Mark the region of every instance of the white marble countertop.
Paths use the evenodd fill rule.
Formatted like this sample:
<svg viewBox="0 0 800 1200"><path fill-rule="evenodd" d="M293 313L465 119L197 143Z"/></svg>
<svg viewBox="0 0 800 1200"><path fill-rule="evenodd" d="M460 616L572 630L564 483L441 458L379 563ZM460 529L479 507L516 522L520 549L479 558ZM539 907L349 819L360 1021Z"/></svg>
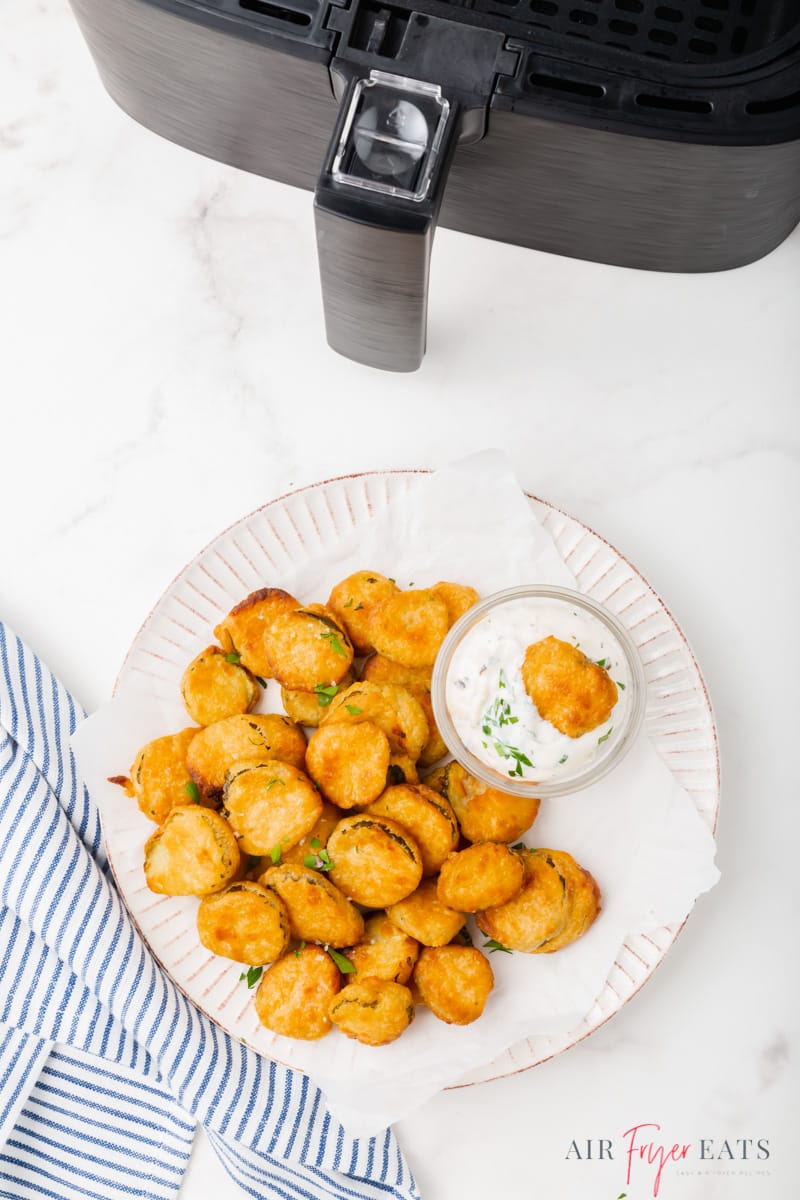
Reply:
<svg viewBox="0 0 800 1200"><path fill-rule="evenodd" d="M140 129L108 100L64 0L6 0L0 62L0 394L3 418L1 614L91 710L107 699L128 645L157 597L189 558L229 523L277 495L321 478L365 469L430 466L490 444L507 449L522 485L596 528L638 566L675 614L696 651L714 702L722 755L723 791L718 838L722 882L703 899L655 977L618 1016L581 1044L541 1067L501 1081L443 1093L396 1129L427 1200L477 1197L641 1200L652 1195L654 1167L637 1162L627 1184L623 1133L651 1121L656 1142L691 1144L688 1160L663 1170L661 1200L786 1200L793 1192L798 1078L797 840L800 835L794 754L798 725L797 517L800 512L800 229L761 263L720 275L662 276L583 263L438 231L432 267L428 354L418 374L384 375L336 357L324 344L310 195L203 160ZM204 1142L198 1141L181 1200L240 1196ZM610 1141L613 1158L599 1158L599 1139Z"/></svg>

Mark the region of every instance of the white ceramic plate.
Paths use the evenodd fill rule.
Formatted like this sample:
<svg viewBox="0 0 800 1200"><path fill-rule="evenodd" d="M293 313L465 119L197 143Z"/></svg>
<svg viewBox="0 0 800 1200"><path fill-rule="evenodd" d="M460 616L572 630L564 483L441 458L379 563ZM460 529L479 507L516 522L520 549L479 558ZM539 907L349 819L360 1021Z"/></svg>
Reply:
<svg viewBox="0 0 800 1200"><path fill-rule="evenodd" d="M267 580L280 581L282 572L308 561L407 491L420 473L400 470L351 476L326 481L278 498L230 527L188 564L167 589L136 636L118 677L117 690L129 685L174 700L181 673L197 647L197 638L211 639L211 629L233 605ZM574 519L532 496L534 511L577 578L579 588L615 613L630 631L643 657L648 683L648 732L655 748L689 794L709 829L715 829L719 800L719 761L713 717L703 677L684 635L662 601L630 563L602 538ZM156 896L141 887L141 830L106 829L109 857L122 895L156 958L192 1001L230 1033L269 1055L271 1037L255 1018L251 995L243 995L238 969L208 953L197 943L193 901ZM469 1073L458 1087L512 1074L544 1062L590 1034L615 1014L651 976L681 930L673 926L627 938L596 1001L579 1025L563 1036L532 1036L510 1048L489 1065Z"/></svg>

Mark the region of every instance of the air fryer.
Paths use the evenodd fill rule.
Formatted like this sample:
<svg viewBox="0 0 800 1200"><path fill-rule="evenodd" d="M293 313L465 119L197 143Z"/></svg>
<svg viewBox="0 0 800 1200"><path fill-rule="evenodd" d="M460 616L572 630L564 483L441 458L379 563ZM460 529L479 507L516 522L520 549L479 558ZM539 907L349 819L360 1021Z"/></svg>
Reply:
<svg viewBox="0 0 800 1200"><path fill-rule="evenodd" d="M424 355L429 261L436 224L518 245L627 267L686 272L723 270L754 261L778 245L800 219L800 0L418 0L388 4L369 0L70 0L106 88L126 113L172 141L234 166L312 190L327 337L333 349L364 364L399 371L417 369Z"/></svg>

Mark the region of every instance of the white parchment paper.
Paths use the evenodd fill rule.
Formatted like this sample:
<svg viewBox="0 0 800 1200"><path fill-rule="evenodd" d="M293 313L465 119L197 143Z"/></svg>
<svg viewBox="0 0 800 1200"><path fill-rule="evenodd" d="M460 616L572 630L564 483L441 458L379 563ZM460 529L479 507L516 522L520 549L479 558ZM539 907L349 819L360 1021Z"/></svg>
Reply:
<svg viewBox="0 0 800 1200"><path fill-rule="evenodd" d="M544 802L526 843L567 850L596 877L603 895L603 912L579 942L553 955L490 954L496 985L481 1019L469 1027L447 1027L424 1009L400 1040L381 1049L362 1046L335 1033L313 1044L271 1037L269 1053L309 1074L325 1090L331 1110L356 1134L370 1134L410 1112L437 1091L492 1060L512 1044L534 1034L564 1034L575 1027L592 1006L627 935L683 921L699 895L717 882L713 838L692 802L643 734L622 764L604 780L574 795ZM502 453L487 450L422 477L408 493L326 551L260 583L283 586L304 601L325 600L333 584L354 570L373 569L396 579L399 587L423 587L445 578L475 586L482 595L513 585L539 582L575 587L576 580L536 518ZM99 803L115 866L140 862L143 840L153 828L139 813L120 814L120 790L107 783L107 777L127 770L140 745L151 738L189 724L179 699L177 670L174 703L130 688L81 726L73 742L86 781ZM197 901L177 898L169 901L192 928ZM272 688L260 708L277 709ZM169 971L169 955L155 947ZM203 645L213 640L210 628Z"/></svg>

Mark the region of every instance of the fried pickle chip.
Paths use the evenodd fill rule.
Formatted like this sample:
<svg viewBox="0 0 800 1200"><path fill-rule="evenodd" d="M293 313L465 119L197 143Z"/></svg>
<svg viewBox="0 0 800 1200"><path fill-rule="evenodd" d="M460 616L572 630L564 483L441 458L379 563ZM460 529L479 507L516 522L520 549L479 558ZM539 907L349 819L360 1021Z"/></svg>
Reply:
<svg viewBox="0 0 800 1200"><path fill-rule="evenodd" d="M579 865L568 852L540 848L535 852L552 859L565 881L566 889L567 915L564 925L560 932L537 947L535 953L552 953L565 947L575 941L585 933L599 914L601 907L601 893L596 881L588 870Z"/></svg>
<svg viewBox="0 0 800 1200"><path fill-rule="evenodd" d="M313 734L309 742L306 761L308 771L326 798L342 809L349 809L368 805L380 795L385 786L390 760L390 751L388 739L381 729L370 720L357 723L333 723L322 726Z"/></svg>
<svg viewBox="0 0 800 1200"><path fill-rule="evenodd" d="M470 774L456 761L435 770L425 778L425 783L445 796L451 804L464 837L471 842L514 842L532 826L541 804L537 798L516 796L491 788Z"/></svg>
<svg viewBox="0 0 800 1200"><path fill-rule="evenodd" d="M370 720L386 733L393 754L407 756L415 763L428 739L429 731L424 712L417 699L406 689L390 683L375 683L361 681L354 684L336 696L321 722L321 726L338 723L357 723Z"/></svg>
<svg viewBox="0 0 800 1200"><path fill-rule="evenodd" d="M346 953L360 978L372 977L406 984L410 978L419 953L419 943L394 924L385 913L379 912L368 918L365 923L364 935L358 944L347 949Z"/></svg>
<svg viewBox="0 0 800 1200"><path fill-rule="evenodd" d="M480 597L477 591L470 586L445 581L441 581L431 587L430 591L443 600L447 608L449 625L451 627L466 612L478 602Z"/></svg>
<svg viewBox="0 0 800 1200"><path fill-rule="evenodd" d="M233 764L245 761L262 761L278 759L302 770L305 760L306 740L302 730L291 722L288 717L278 714L238 714L215 723L197 732L188 749L187 762L189 773L204 796L217 796L221 793L227 773Z"/></svg>
<svg viewBox="0 0 800 1200"><path fill-rule="evenodd" d="M282 846L280 853L274 854L277 860L286 864L305 865L305 859L311 855L317 856L320 850L326 848L331 833L342 816L341 811L329 802L323 801L321 814L314 826L294 846ZM271 863L265 862L263 870L267 868Z"/></svg>
<svg viewBox="0 0 800 1200"><path fill-rule="evenodd" d="M497 841L474 844L450 856L442 866L438 881L438 897L444 904L464 912L473 912L505 904L521 891L525 874L524 864L519 854Z"/></svg>
<svg viewBox="0 0 800 1200"><path fill-rule="evenodd" d="M187 784L192 791L187 759L188 748L197 732L197 728L188 728L178 733L157 738L140 749L131 768L130 787L141 811L150 819L158 824L163 822L173 807L187 804L191 798L187 790Z"/></svg>
<svg viewBox="0 0 800 1200"><path fill-rule="evenodd" d="M421 951L414 973L413 980L420 999L439 1019L449 1024L466 1025L480 1018L494 983L492 968L482 953L474 947L446 945L437 948L426 947Z"/></svg>
<svg viewBox="0 0 800 1200"><path fill-rule="evenodd" d="M181 690L185 706L189 715L198 725L206 726L232 715L250 712L260 696L260 688L253 676L241 663L238 653L225 651L216 646L210 646L195 657L185 670L181 680Z"/></svg>
<svg viewBox="0 0 800 1200"><path fill-rule="evenodd" d="M311 692L322 679L338 684L347 674L353 661L353 648L345 632L336 621L333 614L322 605L312 604L282 612L271 621L264 635L264 644L271 667L269 673L286 689Z"/></svg>
<svg viewBox="0 0 800 1200"><path fill-rule="evenodd" d="M475 917L479 930L508 949L530 954L561 932L565 925L568 913L567 895L565 878L550 855L546 851L524 850L519 852L525 868L525 876L522 889L514 898L503 905L478 912Z"/></svg>
<svg viewBox="0 0 800 1200"><path fill-rule="evenodd" d="M549 636L527 647L521 671L525 689L542 717L562 733L574 739L596 728L607 721L618 699L617 687L605 668L592 661L575 645Z"/></svg>
<svg viewBox="0 0 800 1200"><path fill-rule="evenodd" d="M326 1035L331 1029L329 1011L331 1003L341 986L341 974L331 958L320 946L306 945L301 949L291 951L279 960L264 973L254 999L255 1009L261 1023L273 1032L284 1036L306 1040L316 1040Z"/></svg>
<svg viewBox="0 0 800 1200"><path fill-rule="evenodd" d="M437 897L437 879L425 879L412 894L400 901L387 907L386 912L390 920L404 932L424 946L442 946L450 942L464 926L466 919L465 914L446 905Z"/></svg>
<svg viewBox="0 0 800 1200"><path fill-rule="evenodd" d="M290 938L288 913L283 903L275 893L252 881L244 880L230 885L222 891L201 899L197 915L197 928L201 944L213 953L249 965L259 965L275 961L287 950Z"/></svg>
<svg viewBox="0 0 800 1200"><path fill-rule="evenodd" d="M448 611L444 600L429 590L419 589L390 596L377 604L369 627L375 649L382 655L409 666L419 667L432 665L449 627Z"/></svg>
<svg viewBox="0 0 800 1200"><path fill-rule="evenodd" d="M382 1046L396 1040L406 1029L414 1018L415 1013L412 995L408 988L396 982L367 977L347 984L331 1002L329 1012L331 1020L348 1037L370 1046Z"/></svg>
<svg viewBox="0 0 800 1200"><path fill-rule="evenodd" d="M240 851L250 855L268 855L277 847L294 845L314 827L322 812L322 798L307 775L293 766L278 760L268 760L254 763L246 762L233 764L226 775L223 796L224 814L239 838Z"/></svg>
<svg viewBox="0 0 800 1200"><path fill-rule="evenodd" d="M260 883L280 896L288 911L292 938L308 942L317 942L337 948L352 946L360 940L364 931L364 922L360 912L331 880L315 869L293 864L282 864L268 869L261 877Z"/></svg>
<svg viewBox="0 0 800 1200"><path fill-rule="evenodd" d="M226 652L239 653L241 663L255 675L270 676L271 664L266 652L264 637L267 630L278 616L299 606L299 602L287 592L277 588L264 588L253 592L233 608L214 630L215 635Z"/></svg>
<svg viewBox="0 0 800 1200"><path fill-rule="evenodd" d="M424 875L434 875L448 856L458 846L459 830L454 813L448 801L437 792L423 784L402 784L388 787L367 809L370 814L381 817L387 817L399 824L413 836L421 854Z"/></svg>
<svg viewBox="0 0 800 1200"><path fill-rule="evenodd" d="M153 892L176 896L191 895L204 896L221 890L237 876L241 862L236 836L228 822L214 810L197 805L187 805L173 808L162 825L145 843L144 875L148 886Z"/></svg>
<svg viewBox="0 0 800 1200"><path fill-rule="evenodd" d="M423 767L431 766L447 753L447 748L435 723L431 698L431 667L408 667L376 653L369 657L362 668L361 677L363 681L380 683L392 683L402 687L412 694L422 707L428 726L428 737L419 754L419 764Z"/></svg>
<svg viewBox="0 0 800 1200"><path fill-rule="evenodd" d="M419 850L412 836L401 826L386 818L376 818L366 813L342 818L330 838L327 849L333 864L330 874L335 884L356 903L375 909L384 908L410 894L418 885L422 876L422 862Z"/></svg>
<svg viewBox="0 0 800 1200"><path fill-rule="evenodd" d="M329 705L338 692L344 690L354 682L353 671L349 671L339 683L330 680L318 682L310 692L281 688L281 699L287 715L298 725L315 727L319 725Z"/></svg>
<svg viewBox="0 0 800 1200"><path fill-rule="evenodd" d="M335 615L340 624L344 626L358 656L369 654L373 648L369 627L376 604L399 591L395 582L376 572L360 571L349 576L333 587L328 602L328 607Z"/></svg>

